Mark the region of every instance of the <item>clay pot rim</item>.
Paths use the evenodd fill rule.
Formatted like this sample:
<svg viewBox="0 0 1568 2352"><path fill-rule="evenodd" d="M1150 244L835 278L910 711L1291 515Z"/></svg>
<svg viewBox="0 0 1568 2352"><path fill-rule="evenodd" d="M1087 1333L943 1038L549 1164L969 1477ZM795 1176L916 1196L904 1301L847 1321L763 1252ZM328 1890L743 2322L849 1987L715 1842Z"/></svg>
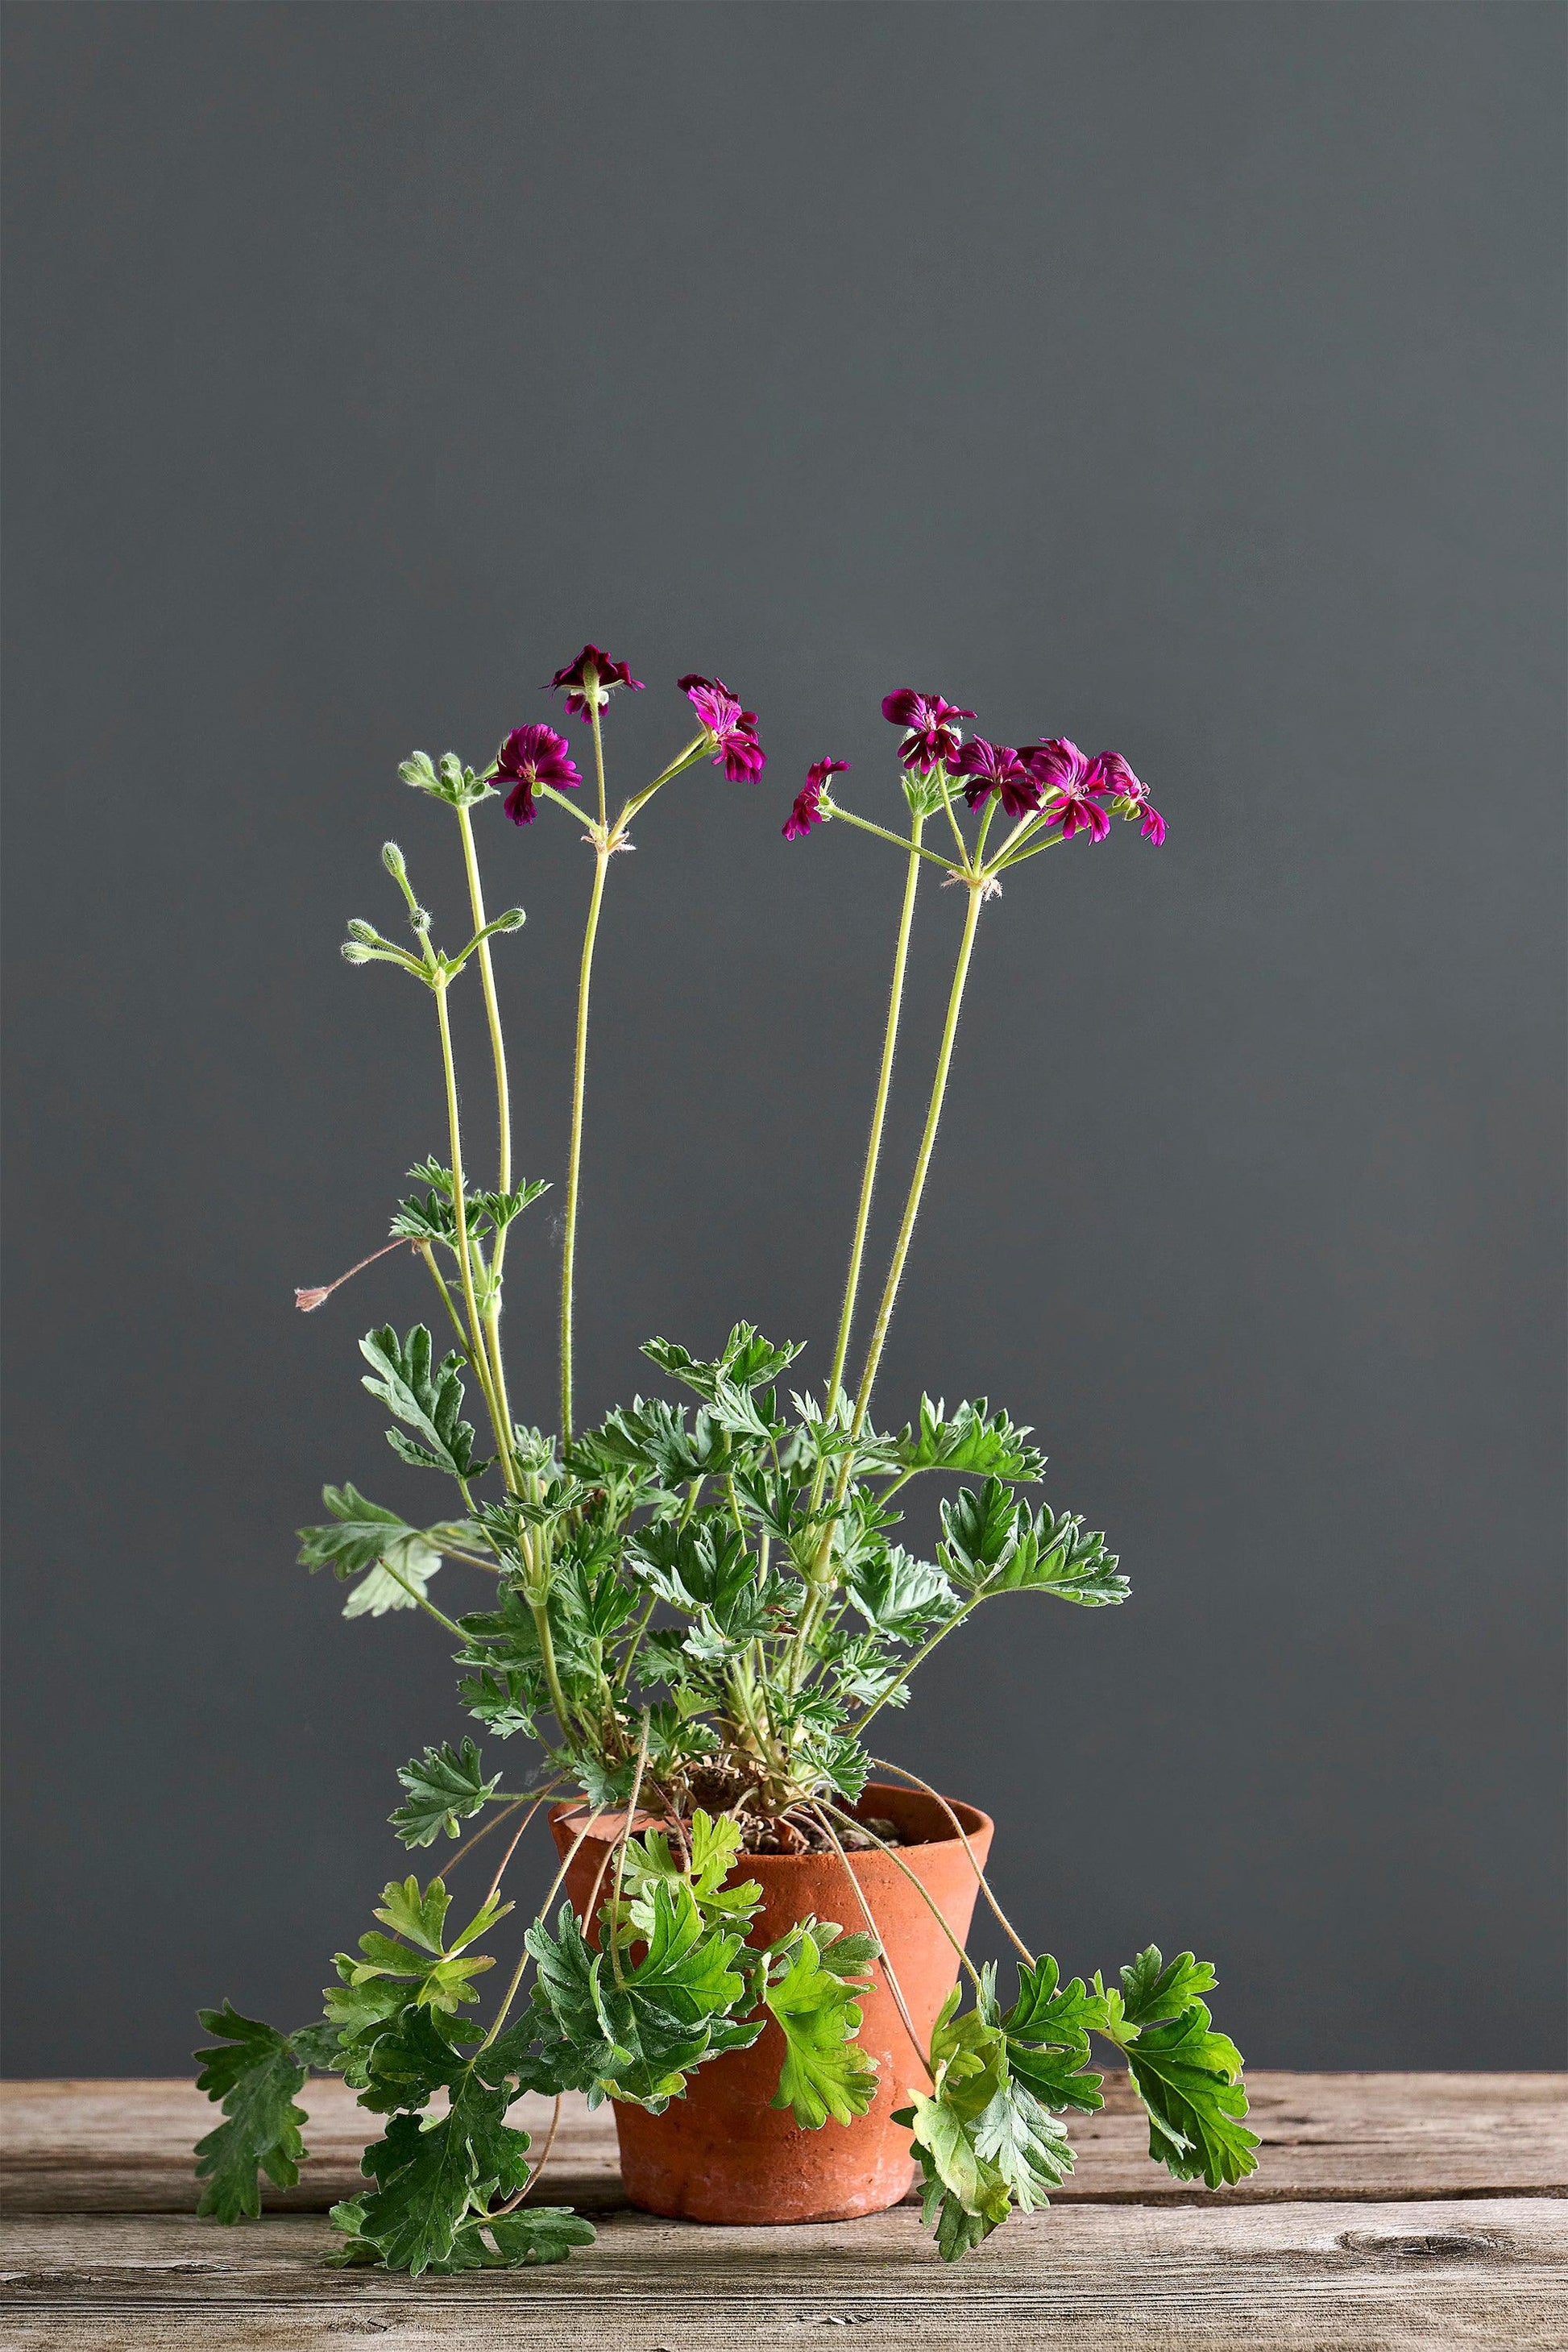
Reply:
<svg viewBox="0 0 1568 2352"><path fill-rule="evenodd" d="M936 1811L943 1825L943 1834L889 1850L900 1857L963 1843L936 1800L913 1788L872 1780L868 1781L860 1803L872 1793ZM798 1854L742 1853L735 1867L752 1873L764 1866L768 1871L817 1864L833 1857L813 1851ZM994 1821L981 1809L960 1800L944 1799L970 1841L994 1835ZM552 1804L548 1816L551 1826L574 1817L579 1829L589 1801L583 1799ZM639 1811L635 1835L647 1829L668 1827L668 1815ZM889 1858L879 1848L852 1849L852 1861L881 1861ZM588 1815L591 1821L620 1824L626 1815L610 1810ZM603 1838L592 1830L583 1844L609 1844L615 1832L607 1831Z"/></svg>

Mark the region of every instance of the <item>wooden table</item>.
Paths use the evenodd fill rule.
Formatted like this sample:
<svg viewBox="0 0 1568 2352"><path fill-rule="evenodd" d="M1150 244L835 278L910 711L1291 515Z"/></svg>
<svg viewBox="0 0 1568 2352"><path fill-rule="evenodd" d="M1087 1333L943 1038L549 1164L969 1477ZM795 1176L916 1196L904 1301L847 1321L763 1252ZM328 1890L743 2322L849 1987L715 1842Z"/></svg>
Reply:
<svg viewBox="0 0 1568 2352"><path fill-rule="evenodd" d="M1261 2073L1249 2078L1261 2168L1242 2189L1215 2196L1182 2188L1149 2165L1131 2098L1120 2085L1103 2116L1073 2121L1079 2168L1047 2212L1013 2221L962 2265L942 2266L910 2205L864 2222L779 2229L720 2229L656 2221L623 2206L610 2125L575 2102L563 2123L542 2196L594 2213L599 2242L558 2268L422 2281L325 2267L327 2204L360 2186L361 2116L341 2084L315 2080L307 2090L313 2154L295 2191L273 2195L261 2222L227 2229L195 2219L189 2147L214 2113L185 2083L48 2082L4 2085L2 2347L79 2352L244 2347L279 2352L384 2346L386 2352L745 2352L848 2342L860 2349L1073 2347L1086 2352L1197 2352L1195 2347L1523 2352L1568 2344L1568 2077L1549 2074L1337 2075Z"/></svg>

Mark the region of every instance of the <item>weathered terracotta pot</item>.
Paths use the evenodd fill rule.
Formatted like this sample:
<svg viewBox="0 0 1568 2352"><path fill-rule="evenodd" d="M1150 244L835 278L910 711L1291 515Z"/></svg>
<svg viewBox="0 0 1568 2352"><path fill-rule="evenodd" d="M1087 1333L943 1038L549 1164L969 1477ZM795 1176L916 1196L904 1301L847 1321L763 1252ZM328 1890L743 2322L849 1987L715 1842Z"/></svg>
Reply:
<svg viewBox="0 0 1568 2352"><path fill-rule="evenodd" d="M615 2103L624 2187L632 2205L658 2215L724 2224L772 2224L850 2218L885 2210L905 2196L914 2177L908 2134L889 2118L927 2079L879 1963L863 2001L862 2046L878 2061L880 2081L873 2107L846 2126L830 2119L816 2132L800 2130L789 2111L771 2108L784 2053L783 2034L771 2019L756 2044L700 2067L688 2080L687 2093L658 2117L630 2104ZM956 1955L916 1890L886 1854L872 1849L847 1857L889 1957L917 2032L924 2043L959 1971ZM973 1868L940 1805L922 1793L873 1782L866 1790L862 1811L895 1822L905 1837L922 1841L900 1848L900 1859L929 1892L961 1944L967 1935L977 1891ZM867 1924L838 1856L743 1856L736 1874L761 1883L764 1900L748 1940L771 1943L806 1916L833 1920L854 1931ZM581 1918L597 1908L608 1882L607 1860L624 1815L596 1816L566 1875L566 1890ZM973 1807L954 1805L976 1859L984 1865L993 1835L993 1821ZM553 1808L551 1826L563 1858L584 1825L580 1805Z"/></svg>

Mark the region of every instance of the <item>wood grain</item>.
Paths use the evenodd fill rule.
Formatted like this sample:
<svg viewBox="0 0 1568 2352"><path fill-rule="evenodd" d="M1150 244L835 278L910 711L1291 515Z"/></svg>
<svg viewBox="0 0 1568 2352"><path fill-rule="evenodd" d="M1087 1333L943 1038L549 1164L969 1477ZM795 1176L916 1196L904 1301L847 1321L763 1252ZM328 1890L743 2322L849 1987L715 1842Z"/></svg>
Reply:
<svg viewBox="0 0 1568 2352"><path fill-rule="evenodd" d="M13 2222L0 2291L0 2342L38 2352L192 2352L241 2346L279 2352L374 2345L390 2352L557 2352L568 2346L596 2352L778 2352L845 2340L868 2352L911 2345L930 2352L1005 2343L1010 2351L1179 2352L1562 2352L1568 2305L1568 2206L1550 2200L1237 2205L1231 2210L1077 2206L1015 2221L963 2266L943 2267L908 2209L858 2223L775 2230L705 2230L619 2213L605 2220L598 2244L556 2270L422 2282L321 2268L329 2228L319 2216L272 2216L247 2229L220 2231L182 2216L38 2216Z"/></svg>
<svg viewBox="0 0 1568 2352"><path fill-rule="evenodd" d="M1558 2074L1298 2074L1261 2072L1249 2076L1253 2124L1263 2140L1258 2173L1218 2197L1175 2182L1146 2158L1146 2132L1125 2084L1111 2077L1105 2113L1069 2120L1079 2166L1055 2203L1130 2202L1189 2206L1320 2200L1568 2195L1568 2076ZM185 2082L50 2082L0 2084L0 2209L7 2212L110 2213L195 2211L191 2147L214 2122L216 2110ZM341 2084L318 2078L306 2090L311 2156L294 2191L265 2193L277 2210L320 2210L363 2185L357 2165L366 2139L376 2129ZM554 2200L601 2211L621 2202L612 2120L569 2098L547 2176ZM547 2101L522 2099L512 2116L537 2135L550 2113Z"/></svg>
<svg viewBox="0 0 1568 2352"><path fill-rule="evenodd" d="M1049 2211L1014 2221L962 2266L943 2267L910 2206L857 2223L783 2229L710 2229L655 2221L623 2207L609 2120L569 2102L544 2195L594 2210L600 2241L558 2269L421 2281L325 2266L331 2233L320 2208L355 2186L365 2120L338 2083L311 2084L313 2158L288 2210L231 2231L194 2218L189 2146L213 2115L187 2083L56 2083L0 2085L9 2220L0 2236L0 2352L309 2352L374 2346L399 2352L792 2352L846 2339L867 2352L956 2352L999 2343L1016 2352L1568 2352L1568 2077L1558 2075L1260 2075L1251 2083L1263 2147L1260 2175L1222 2200L1182 2189L1148 2164L1126 2086L1116 2083L1106 2115L1075 2122L1080 2169ZM537 2128L547 2105L529 2100L513 2112Z"/></svg>

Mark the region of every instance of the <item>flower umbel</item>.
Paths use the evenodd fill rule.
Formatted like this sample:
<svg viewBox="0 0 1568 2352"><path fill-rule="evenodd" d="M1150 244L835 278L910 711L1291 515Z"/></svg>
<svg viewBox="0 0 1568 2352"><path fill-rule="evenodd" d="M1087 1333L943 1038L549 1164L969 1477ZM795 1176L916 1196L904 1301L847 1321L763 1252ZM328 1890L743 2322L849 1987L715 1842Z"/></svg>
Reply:
<svg viewBox="0 0 1568 2352"><path fill-rule="evenodd" d="M1077 830L1087 829L1094 842L1103 840L1110 830L1110 817L1094 795L1104 789L1100 777L1100 761L1089 760L1070 739L1043 739L1037 745L1026 748L1019 756L1031 775L1053 802L1045 814L1047 825L1061 825L1061 838L1069 840Z"/></svg>
<svg viewBox="0 0 1568 2352"><path fill-rule="evenodd" d="M591 723L595 707L602 709L612 690L621 686L635 691L643 690L643 682L632 677L626 664L615 661L598 647L588 643L572 663L556 671L547 690L567 688L566 714L581 717L584 723Z"/></svg>
<svg viewBox="0 0 1568 2352"><path fill-rule="evenodd" d="M1165 821L1149 801L1148 789L1117 752L1103 752L1093 763L1100 780L1096 789L1110 797L1111 809L1127 820L1141 819L1142 835L1160 846L1166 835Z"/></svg>
<svg viewBox="0 0 1568 2352"><path fill-rule="evenodd" d="M886 696L881 706L884 719L907 730L900 755L903 766L927 774L941 762L952 766L962 739L962 730L951 722L976 716L973 711L952 705L939 695L923 695L906 688Z"/></svg>
<svg viewBox="0 0 1568 2352"><path fill-rule="evenodd" d="M792 840L805 837L812 827L826 822L821 807L822 796L831 775L847 771L848 762L825 758L814 763L808 771L805 785L795 800L790 815L782 829L784 839Z"/></svg>
<svg viewBox="0 0 1568 2352"><path fill-rule="evenodd" d="M574 789L582 781L564 738L544 724L529 724L510 733L500 749L495 770L496 776L513 784L504 802L505 813L519 825L531 822L534 815L533 793L539 785Z"/></svg>
<svg viewBox="0 0 1568 2352"><path fill-rule="evenodd" d="M994 792L999 794L1005 814L1016 822L1041 807L1042 787L1014 749L975 736L963 744L951 763L953 773L963 780L964 797L971 810L980 807Z"/></svg>
<svg viewBox="0 0 1568 2352"><path fill-rule="evenodd" d="M713 765L722 765L730 781L755 781L767 761L757 739L758 714L742 709L739 700L721 681L689 673L677 681L714 740Z"/></svg>

